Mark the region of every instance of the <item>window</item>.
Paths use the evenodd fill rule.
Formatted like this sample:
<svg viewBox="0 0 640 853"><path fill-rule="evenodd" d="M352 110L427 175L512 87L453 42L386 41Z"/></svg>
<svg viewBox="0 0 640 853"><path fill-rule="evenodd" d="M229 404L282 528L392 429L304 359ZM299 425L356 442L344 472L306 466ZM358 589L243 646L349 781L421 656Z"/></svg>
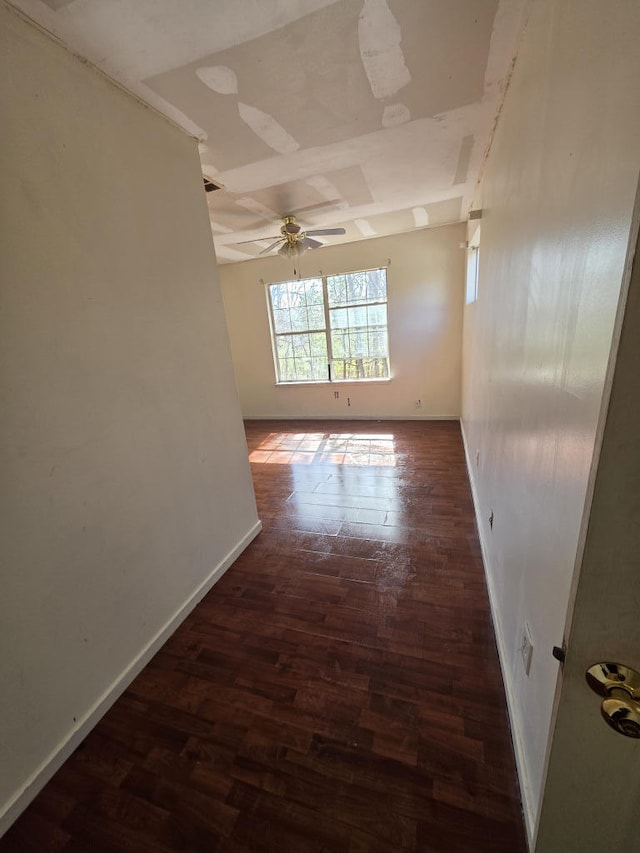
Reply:
<svg viewBox="0 0 640 853"><path fill-rule="evenodd" d="M477 227L471 240L469 241L467 253L466 290L466 303L469 304L477 301L478 295L479 262L480 248L480 226Z"/></svg>
<svg viewBox="0 0 640 853"><path fill-rule="evenodd" d="M268 288L274 358L278 383L382 379L389 378L386 269L379 269L270 284Z"/></svg>

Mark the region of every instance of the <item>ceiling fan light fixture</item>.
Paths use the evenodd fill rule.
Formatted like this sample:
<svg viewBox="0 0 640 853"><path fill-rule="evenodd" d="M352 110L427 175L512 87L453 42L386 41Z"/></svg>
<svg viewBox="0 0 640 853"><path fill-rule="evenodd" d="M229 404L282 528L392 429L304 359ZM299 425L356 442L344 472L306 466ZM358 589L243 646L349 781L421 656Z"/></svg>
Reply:
<svg viewBox="0 0 640 853"><path fill-rule="evenodd" d="M306 247L299 242L291 243L286 241L278 250L278 255L289 258L301 256L306 251Z"/></svg>
<svg viewBox="0 0 640 853"><path fill-rule="evenodd" d="M312 238L316 236L331 235L342 235L346 233L345 228L339 227L312 229L304 232L297 222L294 215L288 215L283 218L283 224L280 230L280 237L276 238L274 242L259 252L260 256L268 254L279 245L277 252L281 257L294 258L305 253L307 249L320 248L324 243ZM239 244L272 240L274 235L268 237L256 238L238 243Z"/></svg>

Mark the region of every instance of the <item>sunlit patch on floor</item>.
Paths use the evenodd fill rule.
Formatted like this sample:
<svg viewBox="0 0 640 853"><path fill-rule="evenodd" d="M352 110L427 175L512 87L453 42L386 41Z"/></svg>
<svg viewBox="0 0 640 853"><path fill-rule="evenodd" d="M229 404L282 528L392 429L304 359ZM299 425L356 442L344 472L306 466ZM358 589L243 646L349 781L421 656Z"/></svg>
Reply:
<svg viewBox="0 0 640 853"><path fill-rule="evenodd" d="M337 433L271 433L250 455L250 462L257 463L308 465L322 463L355 466L396 467L397 459L393 434Z"/></svg>

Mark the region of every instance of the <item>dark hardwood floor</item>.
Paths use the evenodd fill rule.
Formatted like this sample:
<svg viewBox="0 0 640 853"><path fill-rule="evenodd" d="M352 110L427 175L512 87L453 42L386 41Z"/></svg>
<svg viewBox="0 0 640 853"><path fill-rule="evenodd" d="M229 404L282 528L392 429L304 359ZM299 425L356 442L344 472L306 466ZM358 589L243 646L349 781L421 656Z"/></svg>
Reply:
<svg viewBox="0 0 640 853"><path fill-rule="evenodd" d="M454 422L305 422L247 422L246 430L263 532L197 607L0 842L0 851L142 851L205 851L209 853L392 853L411 850L429 853L523 853L525 844L505 703L458 423Z"/></svg>

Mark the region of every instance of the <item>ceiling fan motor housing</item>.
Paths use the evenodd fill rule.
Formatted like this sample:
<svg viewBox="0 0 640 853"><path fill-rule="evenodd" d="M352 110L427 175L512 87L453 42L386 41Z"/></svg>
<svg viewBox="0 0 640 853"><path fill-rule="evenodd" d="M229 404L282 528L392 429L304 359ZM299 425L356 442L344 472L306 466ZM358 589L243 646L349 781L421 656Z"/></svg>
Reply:
<svg viewBox="0 0 640 853"><path fill-rule="evenodd" d="M299 255L308 249L322 247L322 242L312 239L312 235L341 235L346 233L344 227L314 229L309 231L303 231L297 223L295 215L285 215L283 219L283 224L280 229L281 236L272 244L261 251L259 255L265 255L282 243L277 253L284 256ZM270 237L262 239L273 239Z"/></svg>
<svg viewBox="0 0 640 853"><path fill-rule="evenodd" d="M281 229L281 233L286 236L287 235L296 235L300 230L300 226L296 223L295 216L290 215L282 218L284 223Z"/></svg>

